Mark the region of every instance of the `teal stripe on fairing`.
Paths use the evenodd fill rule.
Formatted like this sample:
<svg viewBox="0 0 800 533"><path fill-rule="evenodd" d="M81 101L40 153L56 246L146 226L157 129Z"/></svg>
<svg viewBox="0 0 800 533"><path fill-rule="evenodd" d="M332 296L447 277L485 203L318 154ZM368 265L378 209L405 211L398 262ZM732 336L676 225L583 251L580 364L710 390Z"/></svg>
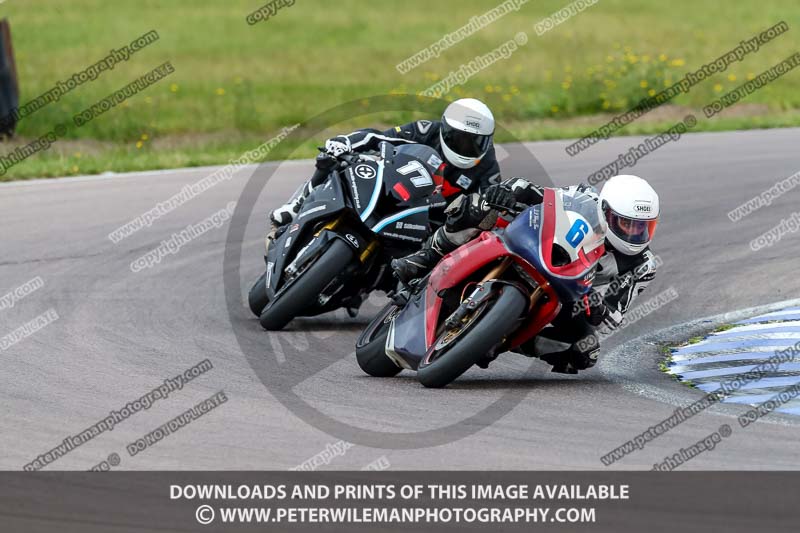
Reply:
<svg viewBox="0 0 800 533"><path fill-rule="evenodd" d="M406 210L384 219L379 222L372 229L373 232L378 233L388 225L409 216L429 210L429 206L423 206Z"/></svg>
<svg viewBox="0 0 800 533"><path fill-rule="evenodd" d="M373 194L367 207L360 215L360 220L365 221L371 214L377 204L383 184L383 178L384 166L382 162L378 163L379 170L375 180L375 184Z"/></svg>

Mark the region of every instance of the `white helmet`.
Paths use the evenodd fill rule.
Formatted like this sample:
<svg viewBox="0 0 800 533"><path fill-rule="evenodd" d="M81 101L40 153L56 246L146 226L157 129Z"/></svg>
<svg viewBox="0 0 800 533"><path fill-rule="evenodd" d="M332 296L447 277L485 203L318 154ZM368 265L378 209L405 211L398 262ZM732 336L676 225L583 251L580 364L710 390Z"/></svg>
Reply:
<svg viewBox="0 0 800 533"><path fill-rule="evenodd" d="M490 148L495 127L495 121L492 113L484 103L476 99L467 98L457 100L448 105L443 114L441 122L440 139L443 154L449 163L461 169L467 169L476 166Z"/></svg>
<svg viewBox="0 0 800 533"><path fill-rule="evenodd" d="M608 225L607 239L616 250L627 255L635 255L643 251L649 244L655 232L660 213L659 196L646 180L633 175L618 175L609 179L600 193L600 198L602 206Z"/></svg>

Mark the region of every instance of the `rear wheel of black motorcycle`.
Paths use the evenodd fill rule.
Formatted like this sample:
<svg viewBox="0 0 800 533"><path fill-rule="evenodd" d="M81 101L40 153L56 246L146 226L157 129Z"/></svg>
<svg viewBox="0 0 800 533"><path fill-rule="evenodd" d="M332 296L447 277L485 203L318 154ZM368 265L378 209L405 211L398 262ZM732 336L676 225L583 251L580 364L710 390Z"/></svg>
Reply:
<svg viewBox="0 0 800 533"><path fill-rule="evenodd" d="M398 374L402 369L385 354L385 346L391 323L391 318L398 309L396 305L388 304L373 320L362 333L356 344L356 355L359 366L366 374L375 377L392 377Z"/></svg>
<svg viewBox="0 0 800 533"><path fill-rule="evenodd" d="M309 307L309 302L314 302L322 291L336 276L340 274L353 259L354 255L351 247L340 240L336 238L330 246L309 268L272 302L263 311L260 316L260 324L267 330L279 330L286 326L289 322Z"/></svg>
<svg viewBox="0 0 800 533"><path fill-rule="evenodd" d="M476 310L462 329L456 332L446 331L438 338L435 345L441 345L446 335L455 335L449 343L440 349L435 349L419 366L417 375L421 384L430 388L442 388L458 378L513 331L517 326L516 318L520 317L530 302L521 291L511 286L505 286L496 300L488 302Z"/></svg>
<svg viewBox="0 0 800 533"><path fill-rule="evenodd" d="M266 271L257 280L250 290L248 297L249 306L251 310L256 316L260 316L264 308L268 303L266 291Z"/></svg>

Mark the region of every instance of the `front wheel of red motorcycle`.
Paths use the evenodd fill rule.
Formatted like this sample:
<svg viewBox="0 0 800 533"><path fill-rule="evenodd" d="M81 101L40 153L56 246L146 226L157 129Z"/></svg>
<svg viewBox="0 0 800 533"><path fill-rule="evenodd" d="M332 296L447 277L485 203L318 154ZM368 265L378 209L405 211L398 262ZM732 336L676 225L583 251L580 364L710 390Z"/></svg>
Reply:
<svg viewBox="0 0 800 533"><path fill-rule="evenodd" d="M435 342L433 351L420 363L417 376L421 384L429 388L441 388L455 380L499 344L517 328L516 318L520 317L529 304L528 298L519 290L512 286L505 286L497 298L487 302L471 313L457 329L444 331Z"/></svg>
<svg viewBox="0 0 800 533"><path fill-rule="evenodd" d="M361 369L367 374L374 377L392 377L398 374L402 369L391 359L386 354L385 347L387 338L391 325L391 321L400 309L395 305L390 303L380 312L366 328L357 341L356 346L356 358Z"/></svg>

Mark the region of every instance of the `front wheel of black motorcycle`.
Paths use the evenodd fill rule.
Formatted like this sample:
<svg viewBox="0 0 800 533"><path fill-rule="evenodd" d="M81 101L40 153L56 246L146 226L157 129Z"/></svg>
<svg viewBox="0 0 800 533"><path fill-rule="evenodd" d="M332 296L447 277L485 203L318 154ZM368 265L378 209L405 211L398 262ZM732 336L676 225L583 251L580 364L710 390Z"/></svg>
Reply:
<svg viewBox="0 0 800 533"><path fill-rule="evenodd" d="M320 294L335 277L341 273L354 258L354 253L351 247L340 240L336 238L327 250L283 292L263 310L260 316L260 323L265 330L280 330L296 317L301 315L311 302L316 301Z"/></svg>
<svg viewBox="0 0 800 533"><path fill-rule="evenodd" d="M251 310L256 316L260 316L264 308L268 302L266 290L266 271L257 280L249 291L248 300L249 306Z"/></svg>
<svg viewBox="0 0 800 533"><path fill-rule="evenodd" d="M391 324L391 320L399 309L395 304L389 303L373 320L362 333L356 344L356 353L357 361L361 369L367 374L374 377L392 377L398 374L402 369L391 359L386 354L385 349L386 341Z"/></svg>
<svg viewBox="0 0 800 533"><path fill-rule="evenodd" d="M458 329L444 331L437 339L432 352L420 364L417 375L421 384L429 388L441 388L455 380L511 334L517 326L516 318L522 315L529 303L528 299L517 287L505 286L500 294L495 300L489 301L475 310Z"/></svg>

